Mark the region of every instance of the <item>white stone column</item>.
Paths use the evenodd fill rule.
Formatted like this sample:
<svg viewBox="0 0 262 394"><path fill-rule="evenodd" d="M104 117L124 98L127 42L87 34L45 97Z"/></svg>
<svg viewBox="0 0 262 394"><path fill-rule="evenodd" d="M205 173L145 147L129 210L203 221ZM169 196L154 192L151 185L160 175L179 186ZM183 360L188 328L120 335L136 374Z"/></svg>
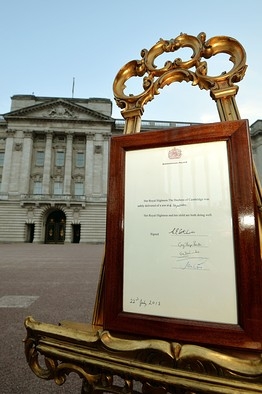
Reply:
<svg viewBox="0 0 262 394"><path fill-rule="evenodd" d="M13 153L14 138L15 130L7 130L8 135L7 136L5 148L5 153L4 158L3 169L2 180L1 191L4 192L8 193L9 189L9 185L11 174L12 157Z"/></svg>
<svg viewBox="0 0 262 394"><path fill-rule="evenodd" d="M72 239L72 221L70 220L69 219L67 215L66 223L65 234L65 238L64 242L66 243L70 243L72 242L71 237Z"/></svg>
<svg viewBox="0 0 262 394"><path fill-rule="evenodd" d="M254 137L252 140L252 144L253 156L259 178L261 184L262 186L262 133L257 136L256 135L256 140Z"/></svg>
<svg viewBox="0 0 262 394"><path fill-rule="evenodd" d="M85 195L88 196L92 196L93 192L93 174L94 154L94 146L93 141L95 133L87 133L86 136L86 147L85 168Z"/></svg>
<svg viewBox="0 0 262 394"><path fill-rule="evenodd" d="M68 132L67 137L66 152L65 163L64 182L64 194L69 195L71 195L71 189L72 169L72 163L73 143L73 134Z"/></svg>
<svg viewBox="0 0 262 394"><path fill-rule="evenodd" d="M45 149L44 168L43 178L42 189L42 194L50 194L50 182L51 170L52 150L52 134L53 133L50 132L46 133L46 144Z"/></svg>
<svg viewBox="0 0 262 394"><path fill-rule="evenodd" d="M102 193L102 186L103 156L103 143L102 136L100 133L96 135L96 139L94 143L93 170L93 195L101 197Z"/></svg>
<svg viewBox="0 0 262 394"><path fill-rule="evenodd" d="M36 243L43 243L45 238L45 227L43 227L43 220L40 213L39 207L37 204L37 208L35 211L35 225L34 234L34 238L33 242Z"/></svg>
<svg viewBox="0 0 262 394"><path fill-rule="evenodd" d="M32 131L28 131L24 132L23 146L22 159L22 165L20 169L20 181L19 192L22 194L29 194L30 180L31 164L32 156L33 142L33 138Z"/></svg>
<svg viewBox="0 0 262 394"><path fill-rule="evenodd" d="M111 134L103 134L104 141L103 144L103 159L102 178L102 191L103 195L106 195L107 193L107 188L108 172L109 154L109 140L111 136Z"/></svg>

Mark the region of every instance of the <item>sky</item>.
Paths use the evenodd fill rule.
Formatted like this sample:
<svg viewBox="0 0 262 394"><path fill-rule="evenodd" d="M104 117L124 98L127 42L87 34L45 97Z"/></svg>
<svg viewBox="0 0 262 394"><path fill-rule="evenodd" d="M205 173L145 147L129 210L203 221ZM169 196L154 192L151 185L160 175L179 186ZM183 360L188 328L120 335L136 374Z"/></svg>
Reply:
<svg viewBox="0 0 262 394"><path fill-rule="evenodd" d="M74 98L98 97L112 99L113 107L112 117L122 119L121 110L114 102L113 82L119 70L131 60L141 60L141 49L149 49L157 43L160 38L167 40L177 37L181 32L195 36L204 31L207 39L217 36L229 36L240 42L246 51L248 67L244 79L238 83L239 89L236 99L241 118L248 119L250 124L262 118L262 86L261 79L262 57L261 45L262 33L262 0L242 2L235 0L167 1L117 0L1 0L0 41L1 45L0 76L0 115L10 111L11 97L17 94L33 94L37 96L58 97L71 97L74 78ZM187 122L202 122L207 123L219 121L216 105L210 96L209 92L185 82L173 84L161 90L159 95L146 105L142 120L157 120ZM217 54L212 63L209 74L218 75L226 69L230 69L232 64L227 58ZM139 94L138 86L129 82L126 93ZM168 60L187 56L188 52L168 53Z"/></svg>

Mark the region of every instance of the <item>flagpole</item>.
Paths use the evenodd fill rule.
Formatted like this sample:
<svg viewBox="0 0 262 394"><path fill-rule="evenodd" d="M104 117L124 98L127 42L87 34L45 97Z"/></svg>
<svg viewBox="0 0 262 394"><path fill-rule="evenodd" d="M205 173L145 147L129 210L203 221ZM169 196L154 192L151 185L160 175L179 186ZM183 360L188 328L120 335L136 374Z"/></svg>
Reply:
<svg viewBox="0 0 262 394"><path fill-rule="evenodd" d="M72 91L72 98L74 98L74 93L75 81L75 77L73 77Z"/></svg>

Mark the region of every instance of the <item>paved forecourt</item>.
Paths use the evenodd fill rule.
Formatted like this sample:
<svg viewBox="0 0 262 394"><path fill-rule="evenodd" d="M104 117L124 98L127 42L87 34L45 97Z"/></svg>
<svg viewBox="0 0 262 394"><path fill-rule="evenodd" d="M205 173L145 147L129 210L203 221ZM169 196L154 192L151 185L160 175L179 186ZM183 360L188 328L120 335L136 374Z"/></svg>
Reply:
<svg viewBox="0 0 262 394"><path fill-rule="evenodd" d="M26 362L23 341L26 335L26 331L24 327L24 319L28 316L32 316L35 320L47 323L57 324L64 319L77 322L91 322L100 270L104 252L104 244L83 244L50 245L42 244L0 244L0 393L7 394L81 393L81 378L76 375L70 373L65 384L59 387L52 381L44 381L36 377L30 369Z"/></svg>

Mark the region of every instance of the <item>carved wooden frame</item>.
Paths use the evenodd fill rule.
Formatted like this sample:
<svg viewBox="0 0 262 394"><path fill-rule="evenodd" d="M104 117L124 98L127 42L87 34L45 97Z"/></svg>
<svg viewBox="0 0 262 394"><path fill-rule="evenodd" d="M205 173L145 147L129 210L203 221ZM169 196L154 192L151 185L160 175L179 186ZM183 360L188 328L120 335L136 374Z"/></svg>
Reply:
<svg viewBox="0 0 262 394"><path fill-rule="evenodd" d="M112 138L109 181L108 198L106 254L105 259L105 283L104 328L116 333L126 333L150 337L184 341L201 344L245 349L262 350L262 310L261 287L262 280L259 254L256 246L258 242L258 235L255 211L255 190L249 141L248 121L233 121L173 129L164 131L135 134ZM226 141L228 157L234 240L238 317L238 324L229 324L154 316L140 313L131 313L123 311L123 291L124 239L125 169L125 162L126 152L139 149L148 149L157 147L199 143L212 141ZM252 218L251 222L246 222L246 218ZM224 285L221 284L221 293Z"/></svg>

